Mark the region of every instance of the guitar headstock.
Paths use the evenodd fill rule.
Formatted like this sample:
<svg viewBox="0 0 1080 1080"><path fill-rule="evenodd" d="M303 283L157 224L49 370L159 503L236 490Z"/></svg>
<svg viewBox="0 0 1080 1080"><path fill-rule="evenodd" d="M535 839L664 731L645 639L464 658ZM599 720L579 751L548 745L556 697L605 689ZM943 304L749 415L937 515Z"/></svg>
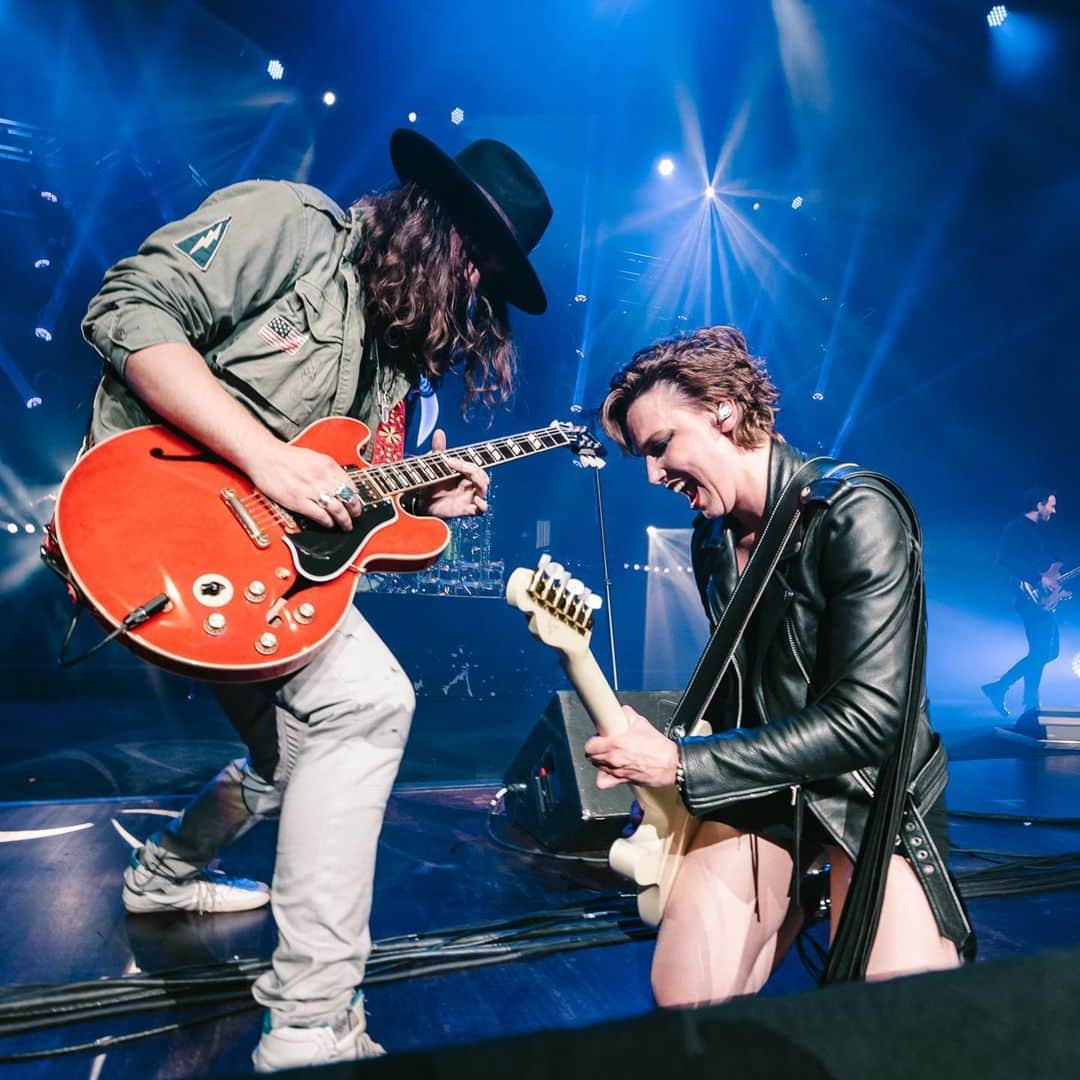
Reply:
<svg viewBox="0 0 1080 1080"><path fill-rule="evenodd" d="M579 580L571 577L566 570L543 554L536 569L518 568L511 575L507 583L506 593L508 604L527 614L529 631L545 644L568 656L588 651L596 611L602 606L602 597L593 593Z"/></svg>
<svg viewBox="0 0 1080 1080"><path fill-rule="evenodd" d="M603 460L607 452L605 447L586 426L573 424L568 422L553 420L551 426L557 428L567 437L569 448L577 457L578 463L584 467L603 468L605 464Z"/></svg>

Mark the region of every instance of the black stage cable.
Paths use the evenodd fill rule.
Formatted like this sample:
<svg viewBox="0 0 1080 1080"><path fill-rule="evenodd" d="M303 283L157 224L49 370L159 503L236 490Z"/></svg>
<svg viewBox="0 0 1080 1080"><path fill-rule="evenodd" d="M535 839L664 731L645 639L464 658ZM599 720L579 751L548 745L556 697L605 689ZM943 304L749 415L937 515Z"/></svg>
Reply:
<svg viewBox="0 0 1080 1080"><path fill-rule="evenodd" d="M1 1064L102 1049L226 1017L256 1007L250 998L250 983L269 966L267 961L243 960L178 969L154 975L125 976L111 980L90 980L66 986L31 985L0 990L0 1036L8 1037L54 1027L169 1007L197 1007L244 999L242 1007L213 1015L74 1045L0 1056ZM365 984L376 985L427 975L468 970L513 960L532 959L573 949L604 946L652 937L656 932L636 919L632 893L603 894L588 903L488 923L448 928L425 935L407 934L376 943Z"/></svg>
<svg viewBox="0 0 1080 1080"><path fill-rule="evenodd" d="M90 1042L42 1050L0 1055L0 1064L14 1064L84 1052L104 1053L121 1045L160 1035L167 1034L222 1020L241 1013L250 1011L256 1007L253 1001L240 1007L201 1017L125 1034L103 1036Z"/></svg>
<svg viewBox="0 0 1080 1080"><path fill-rule="evenodd" d="M605 856L571 855L520 845L499 836L494 832L493 823L500 805L511 787L506 786L498 790L491 800L486 822L488 835L491 840L499 846L519 854L548 858L561 861L567 861L608 866L608 860Z"/></svg>
<svg viewBox="0 0 1080 1080"><path fill-rule="evenodd" d="M243 1000L241 1007L209 1016L63 1047L0 1056L0 1064L102 1049L212 1021L254 1008L249 985L270 965L262 960L238 960L107 980L98 979L62 986L39 984L0 988L0 1037L9 1037L47 1028L167 1008L193 1008ZM647 939L656 933L636 918L634 893L616 893L599 895L588 902L482 924L471 924L418 934L403 934L375 943L365 984L374 986L429 975L470 970L516 960L532 959L564 951ZM1080 853L1037 856L983 849L956 849L956 853L996 861L989 867L957 876L964 897L1002 896L1080 886ZM812 935L804 934L797 939L797 950L812 975L819 969L827 953Z"/></svg>

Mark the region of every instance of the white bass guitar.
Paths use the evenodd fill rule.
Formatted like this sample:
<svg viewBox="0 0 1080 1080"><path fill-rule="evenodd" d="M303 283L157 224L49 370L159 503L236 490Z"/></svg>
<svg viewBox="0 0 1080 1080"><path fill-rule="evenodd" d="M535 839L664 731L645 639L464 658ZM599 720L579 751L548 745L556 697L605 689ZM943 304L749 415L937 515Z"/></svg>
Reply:
<svg viewBox="0 0 1080 1080"><path fill-rule="evenodd" d="M627 730L629 722L589 647L595 614L601 605L601 598L587 589L581 581L569 577L561 566L544 555L535 570L520 567L511 574L506 591L508 603L528 615L528 628L535 637L558 652L564 670L600 734L609 737ZM673 885L699 822L688 812L675 788L632 788L643 813L643 820L631 837L616 839L609 852L610 867L639 886L638 913L644 924L659 926ZM711 735L711 726L702 719L689 734Z"/></svg>

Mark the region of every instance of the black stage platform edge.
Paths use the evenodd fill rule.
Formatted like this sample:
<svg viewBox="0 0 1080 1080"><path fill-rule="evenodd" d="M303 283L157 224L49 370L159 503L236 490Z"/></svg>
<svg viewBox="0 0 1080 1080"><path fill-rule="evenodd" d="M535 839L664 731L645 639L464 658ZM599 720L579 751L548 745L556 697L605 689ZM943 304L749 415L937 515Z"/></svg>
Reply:
<svg viewBox="0 0 1080 1080"><path fill-rule="evenodd" d="M978 965L954 972L923 975L873 984L853 984L781 998L743 1000L698 1011L668 1011L580 1030L546 1032L432 1052L392 1055L378 1060L278 1073L283 1078L317 1077L334 1080L356 1077L449 1080L513 1076L515 1080L604 1076L663 1078L687 1075L719 1075L751 1080L779 1077L892 1080L947 1077L1007 1080L1080 1075L1080 1036L1076 1022L1080 988L1080 947ZM545 987L538 983L533 992L543 995Z"/></svg>

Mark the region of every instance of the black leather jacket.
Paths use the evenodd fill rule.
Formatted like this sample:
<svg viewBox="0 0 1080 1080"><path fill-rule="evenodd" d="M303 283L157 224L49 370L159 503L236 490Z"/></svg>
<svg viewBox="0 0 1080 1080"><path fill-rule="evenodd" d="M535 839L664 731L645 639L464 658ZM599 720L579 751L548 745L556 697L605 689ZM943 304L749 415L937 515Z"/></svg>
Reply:
<svg viewBox="0 0 1080 1080"><path fill-rule="evenodd" d="M714 735L680 738L686 806L696 815L724 817L725 808L790 790L852 859L858 851L880 765L892 752L903 718L914 635L925 635L925 623L912 617L912 590L921 587L916 532L904 502L871 474L841 481L822 479L810 486L800 521L782 556L707 715ZM693 530L693 562L708 614L715 625L733 591L738 576L730 523L699 518ZM924 813L942 795L948 774L944 749L930 725L923 686L908 789L917 810ZM770 459L768 506L771 510L784 485L806 459L799 451L774 439ZM775 798L761 807L788 804Z"/></svg>

